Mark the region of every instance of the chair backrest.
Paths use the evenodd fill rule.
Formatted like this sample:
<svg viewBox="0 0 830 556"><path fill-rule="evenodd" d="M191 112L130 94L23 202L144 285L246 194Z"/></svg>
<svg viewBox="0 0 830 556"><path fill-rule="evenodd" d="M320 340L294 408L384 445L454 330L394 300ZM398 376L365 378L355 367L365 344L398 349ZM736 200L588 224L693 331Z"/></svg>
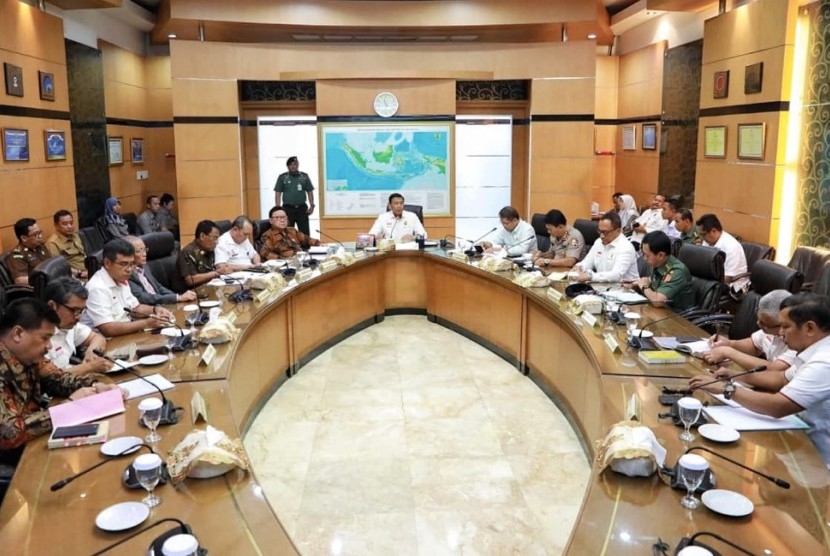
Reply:
<svg viewBox="0 0 830 556"><path fill-rule="evenodd" d="M755 262L759 260L774 260L775 250L772 246L749 242L742 241L741 244L743 248L745 255L748 269L752 269Z"/></svg>
<svg viewBox="0 0 830 556"><path fill-rule="evenodd" d="M85 251L87 254L91 254L102 249L105 242L104 237L101 233L100 229L96 226L92 226L79 229L78 234L84 246Z"/></svg>
<svg viewBox="0 0 830 556"><path fill-rule="evenodd" d="M576 219L573 224L573 227L580 231L585 241L586 250L590 250L591 247L599 237L598 226L598 222L584 219Z"/></svg>
<svg viewBox="0 0 830 556"><path fill-rule="evenodd" d="M810 289L814 283L818 281L819 276L825 269L827 264L830 263L830 251L820 248L805 246L800 246L795 249L787 266L800 272L804 278L804 284L805 289Z"/></svg>
<svg viewBox="0 0 830 556"><path fill-rule="evenodd" d="M231 229L233 223L229 220L219 220L214 222L222 235L223 234Z"/></svg>
<svg viewBox="0 0 830 556"><path fill-rule="evenodd" d="M254 228L253 232L254 236L253 240L253 244L258 251L261 246L260 241L262 235L271 228L269 219L254 220Z"/></svg>
<svg viewBox="0 0 830 556"><path fill-rule="evenodd" d="M545 215L538 213L533 214L530 222L535 232L538 250L545 252L550 249L550 237L544 222Z"/></svg>
<svg viewBox="0 0 830 556"><path fill-rule="evenodd" d="M771 291L778 289L783 289L796 294L801 288L803 277L798 271L768 260L760 260L755 262L751 268L750 279L753 291L762 296Z"/></svg>
<svg viewBox="0 0 830 556"><path fill-rule="evenodd" d="M130 212L122 215L127 224L128 229L129 233L133 235L137 233L137 216L134 212Z"/></svg>
<svg viewBox="0 0 830 556"><path fill-rule="evenodd" d="M718 308L721 297L726 287L724 283L724 269L725 253L715 248L688 244L684 244L677 257L689 270L692 277L692 282L691 286L695 296L695 307L706 312L713 312Z"/></svg>
<svg viewBox="0 0 830 556"><path fill-rule="evenodd" d="M824 295L830 295L830 262L827 262L823 267L813 285L812 292Z"/></svg>
<svg viewBox="0 0 830 556"><path fill-rule="evenodd" d="M740 302L731 323L729 331L729 338L735 340L747 338L758 329L757 320L757 309L762 295L755 291L749 291Z"/></svg>
<svg viewBox="0 0 830 556"><path fill-rule="evenodd" d="M404 204L404 210L417 214L416 215L423 226L424 221L423 212L423 206L421 205L408 204Z"/></svg>
<svg viewBox="0 0 830 556"><path fill-rule="evenodd" d="M44 299L44 291L49 282L58 278L65 277L71 277L71 268L67 260L62 256L56 256L48 259L39 264L33 271L29 278L29 284L33 287L35 298Z"/></svg>
<svg viewBox="0 0 830 556"><path fill-rule="evenodd" d="M11 273L7 265L7 260L9 256L9 252L0 255L0 285L5 286L10 286L14 284Z"/></svg>
<svg viewBox="0 0 830 556"><path fill-rule="evenodd" d="M95 227L99 230L100 234L103 239L104 243L105 243L113 238L107 229L107 221L105 216L101 216L96 219L95 223Z"/></svg>
<svg viewBox="0 0 830 556"><path fill-rule="evenodd" d="M682 238L671 238L671 254L676 257L678 257L681 250L684 244Z"/></svg>
<svg viewBox="0 0 830 556"><path fill-rule="evenodd" d="M163 285L176 292L180 293L186 289L183 279L178 274L177 260L178 256L175 249L175 240L173 234L167 231L144 234L141 238L147 249L147 266L155 278Z"/></svg>

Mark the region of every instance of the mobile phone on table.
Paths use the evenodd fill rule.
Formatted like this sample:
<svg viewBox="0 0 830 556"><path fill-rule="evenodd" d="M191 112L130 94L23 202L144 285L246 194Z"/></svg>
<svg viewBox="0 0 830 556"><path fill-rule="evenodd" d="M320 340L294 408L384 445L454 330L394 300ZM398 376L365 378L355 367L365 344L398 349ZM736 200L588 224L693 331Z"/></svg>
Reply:
<svg viewBox="0 0 830 556"><path fill-rule="evenodd" d="M52 439L73 438L89 436L93 436L98 433L99 423L92 423L88 424L69 426L57 427L52 434Z"/></svg>

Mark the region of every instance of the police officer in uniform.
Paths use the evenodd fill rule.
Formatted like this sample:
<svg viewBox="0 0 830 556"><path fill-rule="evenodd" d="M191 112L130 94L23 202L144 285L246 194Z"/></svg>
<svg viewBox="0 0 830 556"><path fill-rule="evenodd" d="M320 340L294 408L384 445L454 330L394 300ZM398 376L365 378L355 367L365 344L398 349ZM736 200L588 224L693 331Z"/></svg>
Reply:
<svg viewBox="0 0 830 556"><path fill-rule="evenodd" d="M314 187L308 175L298 170L299 164L297 156L292 156L287 159L286 164L288 171L278 176L274 189L276 206L283 206L287 213L289 221L288 226L296 226L298 230L306 235L310 235L308 216L313 213L315 207L314 200Z"/></svg>
<svg viewBox="0 0 830 556"><path fill-rule="evenodd" d="M7 265L15 284L29 285L29 276L38 265L51 257L44 245L43 233L36 220L29 218L22 218L16 222L14 226L15 234L19 242L17 246L12 250L7 259Z"/></svg>
<svg viewBox="0 0 830 556"><path fill-rule="evenodd" d="M585 243L583 235L576 229L567 225L567 220L563 213L556 209L552 209L545 215L544 223L550 237L551 245L549 250L543 253L537 252L534 258L534 264L538 267L572 267L585 256Z"/></svg>
<svg viewBox="0 0 830 556"><path fill-rule="evenodd" d="M654 305L660 306L670 300L669 307L677 312L681 312L694 306L694 293L691 286L691 275L688 269L684 264L671 254L671 240L663 231L654 231L645 235L642 242L642 253L644 258L653 268L651 277L640 278L635 284L641 288L643 293Z"/></svg>

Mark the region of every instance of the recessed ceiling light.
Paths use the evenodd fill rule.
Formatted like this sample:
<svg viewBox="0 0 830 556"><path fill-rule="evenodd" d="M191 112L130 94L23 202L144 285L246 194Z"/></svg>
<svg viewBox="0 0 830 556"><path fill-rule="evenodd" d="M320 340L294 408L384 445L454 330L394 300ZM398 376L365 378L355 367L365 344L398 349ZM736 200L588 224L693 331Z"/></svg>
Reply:
<svg viewBox="0 0 830 556"><path fill-rule="evenodd" d="M170 33L166 36L168 36L168 39L175 39L177 38L177 34L175 33Z"/></svg>
<svg viewBox="0 0 830 556"><path fill-rule="evenodd" d="M597 38L597 35L595 33L591 33L589 34L588 34L587 38L592 40Z"/></svg>

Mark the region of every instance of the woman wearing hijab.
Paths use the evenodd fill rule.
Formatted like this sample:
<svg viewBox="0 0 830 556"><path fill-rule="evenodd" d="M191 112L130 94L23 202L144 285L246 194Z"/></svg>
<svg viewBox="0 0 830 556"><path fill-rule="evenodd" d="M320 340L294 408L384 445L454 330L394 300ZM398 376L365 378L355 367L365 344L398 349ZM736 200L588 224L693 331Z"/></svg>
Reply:
<svg viewBox="0 0 830 556"><path fill-rule="evenodd" d="M110 235L109 239L122 238L130 235L126 220L121 216L122 212L122 206L119 200L115 197L111 197L106 200L105 205L106 232Z"/></svg>
<svg viewBox="0 0 830 556"><path fill-rule="evenodd" d="M623 230L626 231L626 230L630 231L630 227L633 222L639 215L634 198L630 195L624 194L618 198L618 210Z"/></svg>

